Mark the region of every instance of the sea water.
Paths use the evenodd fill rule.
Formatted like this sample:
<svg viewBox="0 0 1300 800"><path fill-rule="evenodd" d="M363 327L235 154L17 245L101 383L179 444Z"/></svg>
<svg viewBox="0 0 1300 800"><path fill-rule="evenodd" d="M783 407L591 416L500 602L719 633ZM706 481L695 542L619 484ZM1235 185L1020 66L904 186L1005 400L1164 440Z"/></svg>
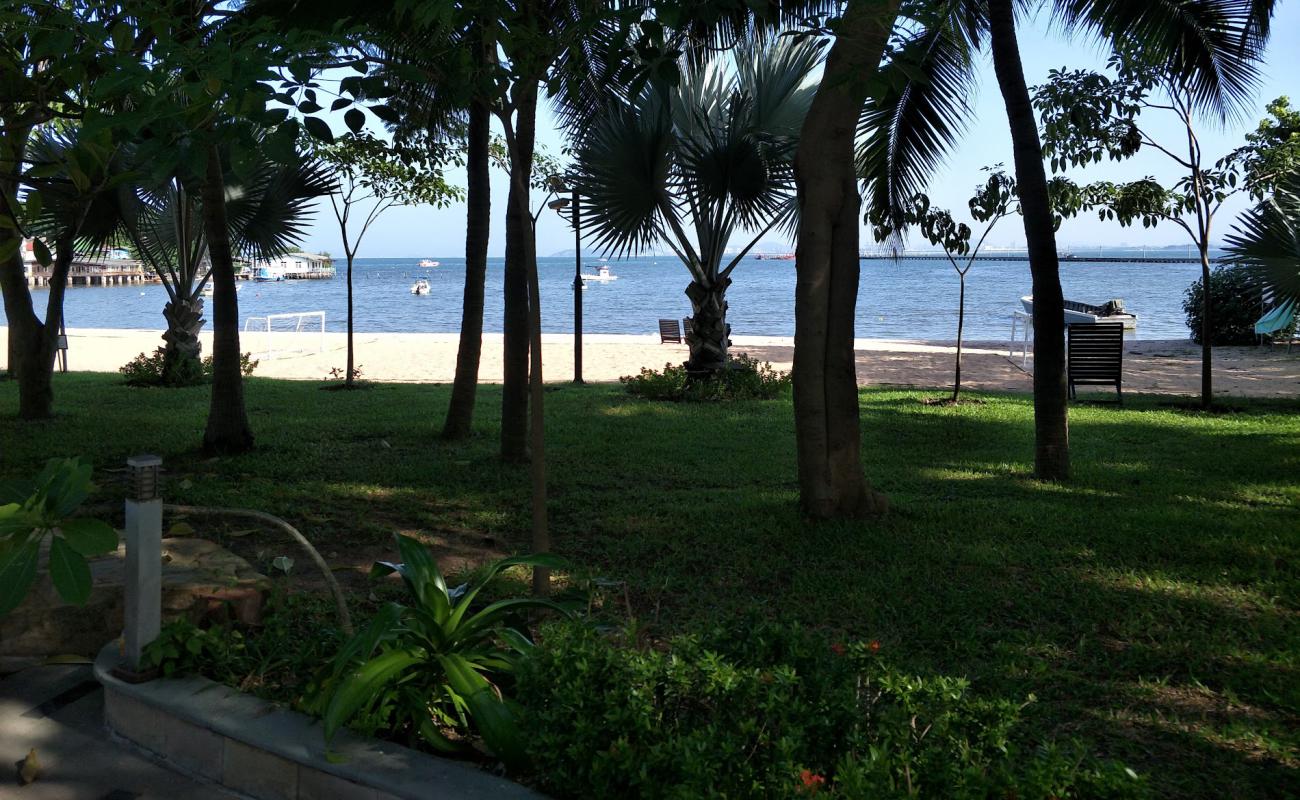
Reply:
<svg viewBox="0 0 1300 800"><path fill-rule="evenodd" d="M952 340L956 334L959 278L945 259L862 261L855 333L858 338ZM460 325L464 259L440 258L438 268L419 268L418 258L362 259L354 263L355 329L361 332L457 332ZM1132 263L1092 262L1081 257L1061 261L1061 278L1066 299L1098 304L1119 297L1139 319L1136 336L1145 339L1186 339L1189 333L1181 306L1187 287L1200 276L1199 263ZM584 332L612 334L655 334L658 318L683 318L692 312L684 292L690 275L674 257L644 257L604 262L583 256L582 272L594 273L603 262L618 279L607 283L589 282L582 292ZM748 257L732 272L728 317L733 336L792 336L794 332L794 261ZM976 261L967 277L965 336L969 341L1007 339L1012 312L1021 309L1020 296L1032 293L1029 266L1025 261ZM166 290L159 284L109 287L69 287L65 303L67 328L162 328ZM328 331L346 329L345 263L339 260L335 279L264 283L239 281L240 324L252 316L324 310ZM539 258L543 329L549 333L572 333L574 258ZM484 324L486 332L501 332L503 259L489 259ZM410 286L422 277L432 285L429 295L411 295ZM32 290L38 313L45 311L46 289Z"/></svg>

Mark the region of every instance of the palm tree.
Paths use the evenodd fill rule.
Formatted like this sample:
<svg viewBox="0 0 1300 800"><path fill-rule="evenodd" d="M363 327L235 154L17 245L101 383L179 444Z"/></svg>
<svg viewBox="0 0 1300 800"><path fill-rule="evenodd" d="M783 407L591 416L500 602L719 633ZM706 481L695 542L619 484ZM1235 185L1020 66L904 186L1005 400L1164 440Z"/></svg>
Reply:
<svg viewBox="0 0 1300 800"><path fill-rule="evenodd" d="M792 222L796 205L792 165L800 128L815 90L809 80L821 60L821 48L810 39L760 39L735 50L729 64L722 57L700 64L683 64L680 81L672 86L651 82L635 97L618 99L593 121L577 147L578 187L587 200L589 225L597 244L620 254L664 243L682 260L692 278L685 292L692 305L693 319L688 370L705 376L725 367L729 338L726 295L732 272L759 239L775 227ZM731 236L742 231L754 234L745 246L728 256Z"/></svg>
<svg viewBox="0 0 1300 800"><path fill-rule="evenodd" d="M1242 215L1224 240L1228 259L1237 268L1246 270L1261 289L1271 292L1274 303L1279 307L1289 306L1294 311L1300 308L1300 173L1292 175L1274 190L1273 195Z"/></svg>
<svg viewBox="0 0 1300 800"><path fill-rule="evenodd" d="M194 176L174 175L160 181L128 180L119 187L114 210L117 228L131 241L141 258L159 277L170 298L162 311L168 327L162 337L165 343L165 373L180 378L202 374L197 365L201 352L199 333L204 325L202 292L212 277L213 265L204 224L203 190ZM320 159L297 154L290 162L276 161L257 155L239 177L229 168L222 177L227 235L232 254L253 259L264 259L283 254L304 235L312 201L330 193L335 185L328 168ZM129 171L123 177L138 177L144 170Z"/></svg>

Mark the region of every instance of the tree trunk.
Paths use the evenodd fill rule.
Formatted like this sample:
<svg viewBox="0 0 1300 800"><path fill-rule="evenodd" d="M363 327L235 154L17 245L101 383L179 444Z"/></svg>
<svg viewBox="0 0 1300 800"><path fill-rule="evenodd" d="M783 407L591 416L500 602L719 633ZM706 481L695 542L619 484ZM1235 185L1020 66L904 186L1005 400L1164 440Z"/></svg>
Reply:
<svg viewBox="0 0 1300 800"><path fill-rule="evenodd" d="M1014 161L1032 277L1034 342L1035 476L1045 480L1064 480L1070 477L1068 431L1064 307L1054 229L1040 140L1021 61L1015 29L1014 0L989 0L991 47L995 70L1005 105L1013 145Z"/></svg>
<svg viewBox="0 0 1300 800"><path fill-rule="evenodd" d="M1212 345L1211 338L1213 329L1211 323L1212 304L1211 293L1211 270L1208 252L1208 244L1204 241L1198 244L1202 271L1202 318L1201 345L1202 353L1201 376L1201 406L1205 409L1211 408L1213 401L1212 358Z"/></svg>
<svg viewBox="0 0 1300 800"><path fill-rule="evenodd" d="M350 249L346 253L346 279L347 301L347 343L345 387L351 388L354 384L354 318L353 269L354 256Z"/></svg>
<svg viewBox="0 0 1300 800"><path fill-rule="evenodd" d="M490 107L484 102L475 102L469 108L466 158L467 196L465 258L465 281L458 353L450 403L442 434L447 441L466 438L471 432L481 355L485 284L490 233L491 204L490 199Z"/></svg>
<svg viewBox="0 0 1300 800"><path fill-rule="evenodd" d="M959 292L959 314L957 330L954 387L952 400L955 405L959 400L961 385L961 364L964 321L965 272L959 272L960 287Z"/></svg>
<svg viewBox="0 0 1300 800"><path fill-rule="evenodd" d="M508 461L521 461L527 458L529 347L529 311L528 260L534 235L528 201L534 144L537 97L537 83L525 80L516 84L513 94L515 109L515 151L510 154L511 183L507 209L504 284L504 365L501 428L501 457Z"/></svg>
<svg viewBox="0 0 1300 800"><path fill-rule="evenodd" d="M725 368L728 354L730 327L726 321L727 303L724 295L732 282L729 276L707 287L695 281L689 284L685 292L691 302L693 315L691 330L685 337L691 353L685 367L694 376L712 375Z"/></svg>
<svg viewBox="0 0 1300 800"><path fill-rule="evenodd" d="M245 411L240 356L238 300L225 204L223 175L218 147L209 148L205 179L202 191L202 211L212 269L214 342L211 404L203 441L204 451L225 454L244 452L252 448L254 440Z"/></svg>
<svg viewBox="0 0 1300 800"><path fill-rule="evenodd" d="M860 204L854 162L854 143L857 124L866 95L866 75L875 73L895 18L897 0L879 3L851 1L840 23L824 69L824 75L802 129L795 167L800 211L796 260L795 354L793 375L798 468L802 507L811 515L820 518L880 513L888 509L885 496L871 490L861 466L861 439L853 339L859 272Z"/></svg>
<svg viewBox="0 0 1300 800"><path fill-rule="evenodd" d="M203 326L204 303L201 297L185 297L180 295L178 287L178 295L164 306L163 314L168 327L162 337L165 343L164 360L164 374L168 376L193 376L193 380L180 381L181 384L202 382L202 377L200 332Z"/></svg>

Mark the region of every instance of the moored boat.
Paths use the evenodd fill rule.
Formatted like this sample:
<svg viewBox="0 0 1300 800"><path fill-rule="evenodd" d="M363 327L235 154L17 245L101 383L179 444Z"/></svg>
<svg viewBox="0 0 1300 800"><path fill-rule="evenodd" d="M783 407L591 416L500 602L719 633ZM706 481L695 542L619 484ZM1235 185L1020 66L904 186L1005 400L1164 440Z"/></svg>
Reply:
<svg viewBox="0 0 1300 800"><path fill-rule="evenodd" d="M579 276L583 282L607 282L617 280L618 276L612 274L608 266L602 263L599 267L596 274L590 274L584 273Z"/></svg>
<svg viewBox="0 0 1300 800"><path fill-rule="evenodd" d="M1124 310L1123 299L1113 299L1102 305L1095 305L1069 300L1064 301L1065 324L1121 323L1127 331L1137 328L1137 316ZM1021 302L1027 314L1033 315L1033 296L1021 296Z"/></svg>
<svg viewBox="0 0 1300 800"><path fill-rule="evenodd" d="M430 293L431 289L429 282L424 279L420 279L413 284L409 292L414 295L426 295Z"/></svg>
<svg viewBox="0 0 1300 800"><path fill-rule="evenodd" d="M425 268L432 268L437 267L441 264L439 261L428 259L423 259L418 262L418 266Z"/></svg>

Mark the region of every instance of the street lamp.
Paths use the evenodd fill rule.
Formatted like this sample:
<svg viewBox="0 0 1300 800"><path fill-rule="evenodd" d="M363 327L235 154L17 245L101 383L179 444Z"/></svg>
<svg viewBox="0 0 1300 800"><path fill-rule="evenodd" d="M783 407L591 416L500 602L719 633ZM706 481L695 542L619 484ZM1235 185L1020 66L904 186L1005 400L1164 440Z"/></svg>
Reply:
<svg viewBox="0 0 1300 800"><path fill-rule="evenodd" d="M576 187L570 188L561 176L553 175L548 180L550 190L557 194L569 193L572 197L558 197L546 205L557 213L572 205L572 223L575 235L575 267L573 284L574 298L574 384L583 384L582 369L582 290L583 286L581 276L581 226L579 194Z"/></svg>

